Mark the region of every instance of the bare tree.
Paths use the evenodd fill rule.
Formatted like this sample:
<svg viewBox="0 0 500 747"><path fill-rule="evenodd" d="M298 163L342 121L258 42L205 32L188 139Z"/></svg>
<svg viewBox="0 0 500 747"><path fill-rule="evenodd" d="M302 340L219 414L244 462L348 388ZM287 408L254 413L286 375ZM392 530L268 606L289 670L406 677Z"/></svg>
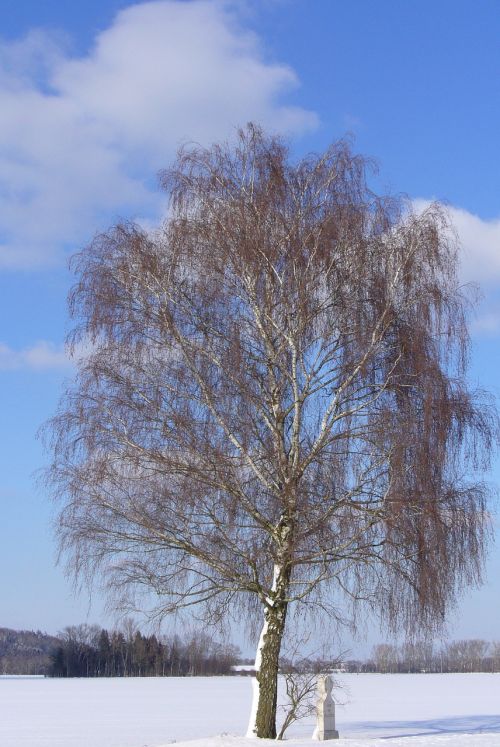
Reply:
<svg viewBox="0 0 500 747"><path fill-rule="evenodd" d="M316 708L316 700L318 680L318 673L306 669L302 671L297 667L291 667L282 672L284 678L286 694L286 701L281 707L283 714L283 720L276 737L277 740L283 740L285 733L292 724L313 714Z"/></svg>
<svg viewBox="0 0 500 747"><path fill-rule="evenodd" d="M283 740L285 733L292 724L309 716L316 712L318 696L318 675L339 668L348 651L341 652L335 657L323 647L312 652L306 657L300 655L310 639L310 635L288 637L286 656L280 659L280 672L285 686L285 697L278 710L282 712L283 718L276 737L277 740ZM337 692L341 689L338 682L334 681L334 686Z"/></svg>
<svg viewBox="0 0 500 747"><path fill-rule="evenodd" d="M496 672L500 672L500 641L493 641L491 645L492 671Z"/></svg>
<svg viewBox="0 0 500 747"><path fill-rule="evenodd" d="M343 617L349 600L379 610L392 626L431 628L441 620L463 584L479 581L488 526L485 490L477 471L487 464L496 425L494 413L467 384L467 303L456 278L457 252L445 211L435 204L418 216L401 200L373 195L366 183L367 163L342 141L293 165L282 141L250 125L232 145L184 148L161 180L170 197L170 215L163 228L151 233L125 222L96 237L72 263L78 278L69 300L75 324L69 343L90 349L48 429L54 456L48 477L60 501L59 543L75 572L99 570L119 597L144 588L158 596L157 615L201 604L208 618L219 619L236 604L264 617L256 658L255 696L249 733L274 738L279 653L290 604Z"/></svg>
<svg viewBox="0 0 500 747"><path fill-rule="evenodd" d="M400 653L400 660L403 665L405 670L409 672L418 672L433 671L435 658L432 640L410 640L405 642Z"/></svg>
<svg viewBox="0 0 500 747"><path fill-rule="evenodd" d="M374 645L372 652L372 658L375 663L377 671L383 673L394 673L398 671L399 659L399 649L394 645L385 643Z"/></svg>
<svg viewBox="0 0 500 747"><path fill-rule="evenodd" d="M485 657L489 646L488 642L478 639L468 639L464 640L453 641L447 644L445 656L446 656L448 667L451 671L468 672L483 671L483 660Z"/></svg>

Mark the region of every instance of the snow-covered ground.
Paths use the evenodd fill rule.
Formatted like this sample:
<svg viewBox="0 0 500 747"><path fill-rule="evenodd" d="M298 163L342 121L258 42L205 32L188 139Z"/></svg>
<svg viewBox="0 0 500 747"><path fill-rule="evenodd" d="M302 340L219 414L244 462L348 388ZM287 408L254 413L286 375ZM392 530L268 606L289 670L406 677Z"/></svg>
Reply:
<svg viewBox="0 0 500 747"><path fill-rule="evenodd" d="M237 736L245 734L251 698L251 682L248 677L213 678L45 679L0 678L0 747L154 747L191 740L189 747L247 747L255 742ZM345 747L500 747L500 674L472 674L468 675L341 675L344 690L336 696L346 704L337 706L337 725L341 738L336 744ZM297 724L289 730L289 747L309 744L314 724L310 721Z"/></svg>

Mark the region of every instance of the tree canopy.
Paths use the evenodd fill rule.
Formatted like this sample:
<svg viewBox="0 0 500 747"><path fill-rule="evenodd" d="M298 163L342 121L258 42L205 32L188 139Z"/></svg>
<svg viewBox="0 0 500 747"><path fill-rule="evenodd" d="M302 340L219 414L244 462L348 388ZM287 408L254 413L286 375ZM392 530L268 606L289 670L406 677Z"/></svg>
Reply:
<svg viewBox="0 0 500 747"><path fill-rule="evenodd" d="M58 527L61 546L74 570L98 570L121 599L143 588L156 594L158 615L196 604L213 620L236 606L263 615L264 625L258 646L256 696L250 734L275 736L277 662L290 604L342 617L347 603L365 604L377 610L392 627L428 629L438 624L464 584L479 581L489 528L486 488L481 477L496 436L496 414L485 397L468 386L467 294L457 279L457 247L445 208L435 204L417 215L405 199L374 194L367 182L368 161L352 152L347 141L335 142L326 152L291 163L286 143L250 124L232 144L184 147L161 179L170 199L169 217L157 231L147 231L134 223L121 223L99 235L73 260L77 281L69 300L75 325L69 343L87 350L78 360L78 374L49 425L54 457L48 477L61 502Z"/></svg>

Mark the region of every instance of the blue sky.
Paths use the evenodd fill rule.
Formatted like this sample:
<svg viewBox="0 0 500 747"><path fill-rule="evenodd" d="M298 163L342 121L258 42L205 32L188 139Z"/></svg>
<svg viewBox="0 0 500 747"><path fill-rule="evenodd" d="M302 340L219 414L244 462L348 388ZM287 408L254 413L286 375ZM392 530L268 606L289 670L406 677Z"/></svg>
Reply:
<svg viewBox="0 0 500 747"><path fill-rule="evenodd" d="M2 511L0 530L0 626L57 630L67 624L88 620L111 624L98 593L90 606L87 594L75 597L61 569L54 566L55 548L49 525L53 508L33 476L45 459L35 431L54 410L64 382L73 373L62 346L68 327L66 296L71 280L66 260L98 231L124 215L152 226L161 216L165 201L156 187L156 172L171 160L179 143L193 138L205 143L231 136L234 127L251 119L289 135L295 155L322 148L348 131L355 137L355 149L378 159L380 187L421 200L437 198L448 202L463 246L462 278L481 284L483 299L473 322L472 380L499 394L500 326L500 6L496 0L469 1L331 0L175 1L132 4L115 0L64 3L54 0L2 0L0 39L0 378L0 499ZM499 638L500 551L497 547L490 557L487 585L467 595L450 625L450 636ZM500 475L497 461L489 478L494 484Z"/></svg>

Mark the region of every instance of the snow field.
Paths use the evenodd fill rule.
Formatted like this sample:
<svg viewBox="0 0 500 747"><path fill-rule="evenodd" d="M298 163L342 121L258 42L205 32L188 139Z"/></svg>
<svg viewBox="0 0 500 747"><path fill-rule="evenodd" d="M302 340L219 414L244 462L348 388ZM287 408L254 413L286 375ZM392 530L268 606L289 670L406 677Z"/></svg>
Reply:
<svg viewBox="0 0 500 747"><path fill-rule="evenodd" d="M206 678L42 679L0 679L0 747L158 747L191 740L189 747L248 747L250 741L239 736L245 734L251 705L251 679L246 677ZM472 747L500 747L500 674L400 675L373 675L339 675L345 689L333 694L346 705L337 705L337 725L341 738L336 744L340 747ZM289 747L312 746L313 719L293 725L287 734ZM258 740L259 747L268 743Z"/></svg>

